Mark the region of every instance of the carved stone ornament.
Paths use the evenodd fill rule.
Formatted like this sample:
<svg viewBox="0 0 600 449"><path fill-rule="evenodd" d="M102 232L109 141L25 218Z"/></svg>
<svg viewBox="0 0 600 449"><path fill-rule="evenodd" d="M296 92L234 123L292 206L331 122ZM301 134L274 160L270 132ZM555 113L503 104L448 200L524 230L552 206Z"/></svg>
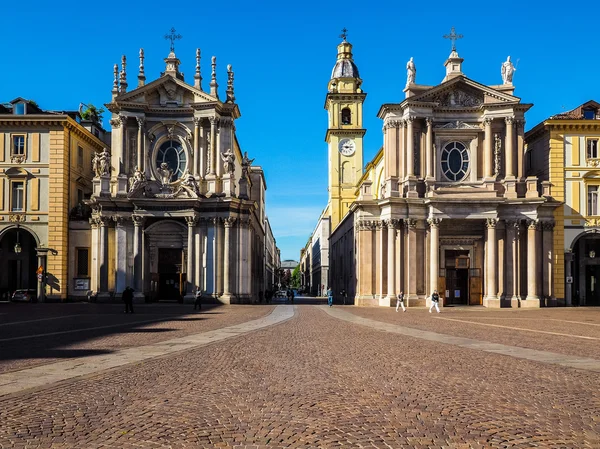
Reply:
<svg viewBox="0 0 600 449"><path fill-rule="evenodd" d="M223 223L225 228L231 228L234 224L236 220L236 218L234 217L227 217L223 219Z"/></svg>
<svg viewBox="0 0 600 449"><path fill-rule="evenodd" d="M119 118L115 118L110 120L109 121L109 122L113 129L114 128L119 128L121 125L121 121Z"/></svg>
<svg viewBox="0 0 600 449"><path fill-rule="evenodd" d="M585 227L596 227L600 226L600 218L587 218L584 224Z"/></svg>
<svg viewBox="0 0 600 449"><path fill-rule="evenodd" d="M600 159L596 158L588 158L590 159L586 159L586 165L590 167L596 168L600 166Z"/></svg>
<svg viewBox="0 0 600 449"><path fill-rule="evenodd" d="M404 219L404 224L407 229L415 229L417 225L417 219L411 218L407 218L409 219Z"/></svg>
<svg viewBox="0 0 600 449"><path fill-rule="evenodd" d="M221 153L221 157L224 163L224 168L225 172L229 174L233 174L235 166L234 167L235 158L234 153L230 150L232 149L228 149L225 153Z"/></svg>
<svg viewBox="0 0 600 449"><path fill-rule="evenodd" d="M478 93L470 93L460 89L453 89L453 90L440 93L434 96L432 100L439 103L440 106L455 107L475 107L483 104L483 95Z"/></svg>
<svg viewBox="0 0 600 449"><path fill-rule="evenodd" d="M371 231L376 229L376 224L377 222L373 220L359 220L357 223L357 227L359 231Z"/></svg>
<svg viewBox="0 0 600 449"><path fill-rule="evenodd" d="M440 225L442 221L442 219L438 218L429 218L427 221L431 228L439 228Z"/></svg>
<svg viewBox="0 0 600 449"><path fill-rule="evenodd" d="M495 134L494 153L494 173L495 177L498 177L500 173L501 159L501 151L502 143L500 138L498 134Z"/></svg>
<svg viewBox="0 0 600 449"><path fill-rule="evenodd" d="M535 219L530 219L532 220L527 220L527 225L528 229L533 230L538 230L540 226L540 224L539 220Z"/></svg>
<svg viewBox="0 0 600 449"><path fill-rule="evenodd" d="M131 217L133 222L136 227L143 226L145 221L145 217L138 215L132 215Z"/></svg>
<svg viewBox="0 0 600 449"><path fill-rule="evenodd" d="M463 122L464 121L457 120L456 121L448 122L449 123L440 124L435 126L436 129L473 129L477 130L481 129L480 126ZM431 121L431 119L427 120Z"/></svg>
<svg viewBox="0 0 600 449"><path fill-rule="evenodd" d="M95 153L92 159L92 169L94 173L95 178L103 176L110 176L111 168L110 162L111 156L106 147L101 153Z"/></svg>
<svg viewBox="0 0 600 449"><path fill-rule="evenodd" d="M12 164L22 164L25 160L26 159L25 155L11 155L10 159Z"/></svg>
<svg viewBox="0 0 600 449"><path fill-rule="evenodd" d="M198 217L194 216L186 216L185 219L187 223L188 227L193 227L197 225L198 223Z"/></svg>
<svg viewBox="0 0 600 449"><path fill-rule="evenodd" d="M132 176L128 179L129 187L128 193L131 194L138 190L142 188L147 184L145 174L137 168L136 169Z"/></svg>
<svg viewBox="0 0 600 449"><path fill-rule="evenodd" d="M497 225L499 221L497 218L487 218L486 221L486 227L489 228L496 228Z"/></svg>
<svg viewBox="0 0 600 449"><path fill-rule="evenodd" d="M26 218L25 214L24 214L12 213L14 214L9 214L9 222L16 223L26 222Z"/></svg>

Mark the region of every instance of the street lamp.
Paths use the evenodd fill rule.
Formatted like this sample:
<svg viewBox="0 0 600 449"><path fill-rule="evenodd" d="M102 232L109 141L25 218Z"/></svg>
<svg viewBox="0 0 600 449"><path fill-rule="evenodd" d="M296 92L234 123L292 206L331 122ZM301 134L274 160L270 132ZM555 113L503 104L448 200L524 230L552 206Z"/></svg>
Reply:
<svg viewBox="0 0 600 449"><path fill-rule="evenodd" d="M16 227L17 229L17 240L14 246L14 251L16 254L20 254L22 250L22 248L19 241L19 225L18 222Z"/></svg>

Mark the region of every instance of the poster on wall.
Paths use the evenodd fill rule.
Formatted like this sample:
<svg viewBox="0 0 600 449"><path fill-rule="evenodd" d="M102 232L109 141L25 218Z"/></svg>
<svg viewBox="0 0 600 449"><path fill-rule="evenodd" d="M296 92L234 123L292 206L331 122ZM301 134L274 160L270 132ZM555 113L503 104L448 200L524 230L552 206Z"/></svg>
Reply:
<svg viewBox="0 0 600 449"><path fill-rule="evenodd" d="M90 280L89 278L75 278L74 281L74 290L89 290Z"/></svg>

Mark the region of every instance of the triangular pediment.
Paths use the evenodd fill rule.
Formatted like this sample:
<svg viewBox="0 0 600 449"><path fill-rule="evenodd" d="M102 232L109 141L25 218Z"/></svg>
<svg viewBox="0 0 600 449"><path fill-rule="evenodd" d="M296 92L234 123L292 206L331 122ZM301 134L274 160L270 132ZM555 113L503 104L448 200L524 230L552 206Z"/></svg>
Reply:
<svg viewBox="0 0 600 449"><path fill-rule="evenodd" d="M185 104L211 102L218 102L218 99L170 75L165 75L143 86L117 96L114 101L118 103L135 103L146 104L152 106L166 106L173 103L181 105Z"/></svg>
<svg viewBox="0 0 600 449"><path fill-rule="evenodd" d="M411 103L419 102L428 103L437 103L443 107L477 107L485 104L512 103L516 103L520 102L520 98L514 96L488 86L478 83L463 76L459 76L408 99Z"/></svg>

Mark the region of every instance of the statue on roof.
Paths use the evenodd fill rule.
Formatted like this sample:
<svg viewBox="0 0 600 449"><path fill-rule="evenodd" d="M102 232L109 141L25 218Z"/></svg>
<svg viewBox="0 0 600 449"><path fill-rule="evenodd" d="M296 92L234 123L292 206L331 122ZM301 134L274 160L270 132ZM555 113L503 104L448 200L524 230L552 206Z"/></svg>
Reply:
<svg viewBox="0 0 600 449"><path fill-rule="evenodd" d="M512 84L513 75L516 70L516 68L511 61L511 60L510 56L508 56L506 61L502 63L501 69L501 73L503 82L504 85L511 84Z"/></svg>
<svg viewBox="0 0 600 449"><path fill-rule="evenodd" d="M413 61L413 57L411 57L407 64L406 68L407 70L407 80L406 85L407 85L415 83L416 73L416 69L415 65Z"/></svg>
<svg viewBox="0 0 600 449"><path fill-rule="evenodd" d="M224 163L224 168L226 173L231 174L235 173L234 172L234 166L235 158L234 153L230 150L232 149L228 149L227 151L221 154L221 157Z"/></svg>

